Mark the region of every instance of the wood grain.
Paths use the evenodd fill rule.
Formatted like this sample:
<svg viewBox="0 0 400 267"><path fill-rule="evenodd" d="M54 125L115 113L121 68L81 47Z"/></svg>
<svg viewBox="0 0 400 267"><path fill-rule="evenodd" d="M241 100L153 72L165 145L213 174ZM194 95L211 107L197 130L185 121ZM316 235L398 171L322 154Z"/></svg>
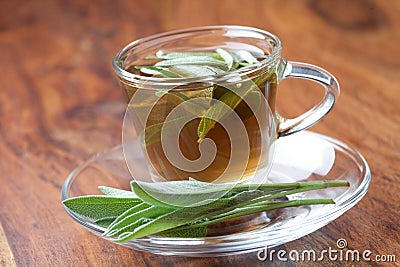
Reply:
<svg viewBox="0 0 400 267"><path fill-rule="evenodd" d="M77 165L93 154L120 143L124 102L111 68L111 61L116 52L127 43L138 38L172 29L210 24L235 24L253 26L274 32L282 39L284 56L290 60L310 62L325 68L337 76L342 88L341 97L333 111L311 130L340 139L360 151L370 164L373 178L369 193L358 205L327 226L305 237L276 248L288 251L297 248L320 250L335 246L337 238L346 238L350 249L371 250L374 254L396 254L398 262L382 264L382 266L400 266L399 212L400 208L400 84L400 0L335 1L322 0L290 1L235 0L205 1L164 0L72 1L51 0L33 1L0 1L0 3L0 210L0 265L33 266L281 266L368 266L372 263L332 262L262 262L257 260L256 253L218 258L205 258L165 257L136 251L108 243L85 231L68 217L60 203L60 189L68 173ZM308 83L288 80L281 83L278 95L278 109L283 115L292 116L301 113L318 99L321 90Z"/></svg>
<svg viewBox="0 0 400 267"><path fill-rule="evenodd" d="M11 267L16 266L15 263L11 248L9 246L6 235L5 234L0 224L0 266Z"/></svg>

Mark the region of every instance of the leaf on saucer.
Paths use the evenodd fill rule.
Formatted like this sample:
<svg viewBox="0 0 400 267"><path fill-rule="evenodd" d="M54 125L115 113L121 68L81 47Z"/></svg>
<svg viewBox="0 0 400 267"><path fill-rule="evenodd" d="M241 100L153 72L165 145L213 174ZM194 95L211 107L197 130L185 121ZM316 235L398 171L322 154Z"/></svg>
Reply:
<svg viewBox="0 0 400 267"><path fill-rule="evenodd" d="M171 208L150 206L146 208L138 211L133 208L121 215L109 226L104 234L106 236L117 236L124 232L129 232L134 230L141 225L151 220L151 219L170 212L174 210Z"/></svg>
<svg viewBox="0 0 400 267"><path fill-rule="evenodd" d="M106 217L114 216L118 216L128 209L129 209L143 202L140 199L131 197L126 198L96 195L88 196L83 196L71 198L63 201L64 205L71 210L81 215L94 219L98 219Z"/></svg>
<svg viewBox="0 0 400 267"><path fill-rule="evenodd" d="M332 204L335 202L331 199L300 199L287 201L281 197L308 191L333 187L350 186L347 181L322 181L298 182L274 184L263 184L259 185L243 184L229 185L230 191L223 197L195 207L184 207L166 206L158 200L154 201L146 192L140 189L137 182L132 182L133 189L139 198L131 198L116 197L113 195L130 195L128 191L105 187L99 187L105 192L111 195L78 197L68 199L63 202L65 206L81 215L95 219L95 223L107 228L104 235L110 237L115 237L116 241L123 242L135 238L156 234L162 236L185 237L204 237L207 231L206 226L226 220L259 212L289 207L293 207L305 205ZM153 191L167 195L172 193L168 191L173 187L175 196L185 196L189 198L204 193L203 197L208 197L210 193L228 189L226 184L214 184L203 182L191 178L187 181L177 181L154 183L151 187ZM204 188L208 190L201 192Z"/></svg>
<svg viewBox="0 0 400 267"><path fill-rule="evenodd" d="M125 231L119 235L117 241L122 242L132 239L154 234L163 231L167 230L196 221L201 220L213 215L226 212L235 208L235 205L261 195L262 191L247 191L238 194L230 198L221 198L205 205L193 207L188 207L177 209L157 217L147 223L143 224L131 231Z"/></svg>
<svg viewBox="0 0 400 267"><path fill-rule="evenodd" d="M190 206L196 203L198 205L209 202L217 198L221 198L233 188L236 184L216 184L197 181L192 179L193 180L179 181L173 181L153 183L133 181L131 183L132 190L145 202L151 205L166 207L176 207Z"/></svg>
<svg viewBox="0 0 400 267"><path fill-rule="evenodd" d="M109 225L119 216L108 216L106 217L105 217L95 220L95 224L100 225L98 226L107 227L105 228L109 227Z"/></svg>
<svg viewBox="0 0 400 267"><path fill-rule="evenodd" d="M207 235L207 227L205 226L201 226L197 227L192 227L185 229L173 229L158 233L157 232L157 236L165 237L184 238L197 238L206 237Z"/></svg>
<svg viewBox="0 0 400 267"><path fill-rule="evenodd" d="M98 187L105 195L119 197L123 197L130 198L130 197L134 198L138 198L136 194L134 192L126 190L119 189L111 187L105 186L98 186Z"/></svg>

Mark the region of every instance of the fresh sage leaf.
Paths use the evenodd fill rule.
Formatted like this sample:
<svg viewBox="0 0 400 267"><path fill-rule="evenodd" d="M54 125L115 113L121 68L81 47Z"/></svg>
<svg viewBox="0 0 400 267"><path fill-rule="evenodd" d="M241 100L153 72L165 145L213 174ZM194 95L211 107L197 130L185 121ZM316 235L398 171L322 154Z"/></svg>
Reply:
<svg viewBox="0 0 400 267"><path fill-rule="evenodd" d="M174 228L173 229L162 232L157 233L157 236L165 237L184 238L197 238L206 237L207 235L207 228L206 226L202 226L196 227L194 226L186 229L182 229Z"/></svg>
<svg viewBox="0 0 400 267"><path fill-rule="evenodd" d="M132 239L154 234L163 231L195 221L203 219L223 211L227 211L233 209L234 205L241 202L261 195L263 192L254 190L255 191L242 192L230 198L222 198L202 206L182 208L175 210L160 216L148 222L137 227L132 231L125 231L117 237L117 241L122 242Z"/></svg>
<svg viewBox="0 0 400 267"><path fill-rule="evenodd" d="M240 217L257 213L285 208L302 206L309 205L336 204L332 199L301 199L299 200L292 200L280 202L270 202L255 206L251 206L235 209L208 220L204 220L194 224L189 224L172 229L177 232L182 231L186 231L190 232L191 229L203 228L213 224L219 223L227 220Z"/></svg>
<svg viewBox="0 0 400 267"><path fill-rule="evenodd" d="M191 180L189 181L174 181L155 183L151 183L132 181L131 184L132 190L145 202L151 205L169 207L181 207L193 205L193 203L197 203L199 205L203 202L209 202L214 199L222 197L231 190L234 184L214 184Z"/></svg>
<svg viewBox="0 0 400 267"><path fill-rule="evenodd" d="M99 186L100 191L104 193L105 195L118 197L133 198L138 198L136 194L134 192L126 190L119 189L111 187L105 186Z"/></svg>
<svg viewBox="0 0 400 267"><path fill-rule="evenodd" d="M334 204L333 199L309 199L287 200L281 197L308 191L333 187L346 187L350 184L346 181L318 181L253 185L249 184L219 185L202 182L191 178L187 181L177 181L156 183L150 188L154 191L167 195L170 193L165 188L166 183L176 191L169 194L185 195L190 198L192 193L200 195L204 193L203 197L207 198L211 192L229 189L228 193L222 197L206 204L194 207L185 207L167 206L163 203L150 199L146 192L137 191L133 192L103 186L99 188L107 195L97 196L86 196L67 199L63 203L67 208L81 215L94 219L95 224L107 228L104 235L108 237L113 237L117 241L123 242L131 239L155 234L160 236L188 238L193 237L204 237L207 233L207 226L230 219L270 210L307 205ZM133 189L137 188L138 184L132 181ZM208 189L200 193L201 189ZM131 197L136 194L136 197Z"/></svg>
<svg viewBox="0 0 400 267"><path fill-rule="evenodd" d="M95 220L95 224L100 225L98 226L107 227L105 228L109 227L109 225L119 216L108 216L106 217L105 217Z"/></svg>
<svg viewBox="0 0 400 267"><path fill-rule="evenodd" d="M120 233L133 231L135 229L140 225L150 219L173 211L173 209L163 207L159 207L151 206L147 208L136 212L134 211L130 211L119 217L109 226L104 234L106 236L115 236L120 234Z"/></svg>
<svg viewBox="0 0 400 267"><path fill-rule="evenodd" d="M70 198L63 201L64 205L71 210L79 214L92 219L98 219L111 216L118 216L128 209L129 209L143 202L141 199L131 197L127 198L104 196L81 196L79 197Z"/></svg>
<svg viewBox="0 0 400 267"><path fill-rule="evenodd" d="M115 224L119 223L125 219L123 218L126 218L132 215L147 209L151 207L151 205L149 205L146 203L143 202L126 210L121 214L117 216L117 217L109 227L109 230ZM103 234L107 234L108 230Z"/></svg>

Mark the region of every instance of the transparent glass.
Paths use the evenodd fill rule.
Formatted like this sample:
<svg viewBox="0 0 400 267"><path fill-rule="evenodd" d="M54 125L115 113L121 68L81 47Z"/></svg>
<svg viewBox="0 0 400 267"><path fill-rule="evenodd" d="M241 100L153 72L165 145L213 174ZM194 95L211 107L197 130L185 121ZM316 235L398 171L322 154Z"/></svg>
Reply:
<svg viewBox="0 0 400 267"><path fill-rule="evenodd" d="M281 55L282 44L274 34L254 28L237 26L210 26L173 31L141 39L127 45L114 58L113 65L122 89L126 94L127 106L122 129L123 139L122 145L94 156L71 173L62 189L62 199L85 195L100 194L97 186L106 186L128 189L132 180L151 182L194 179L207 182L215 187L214 183L228 183L232 185L239 182L255 184L322 179L329 180L344 179L350 182L350 188L334 188L294 195L289 198L333 198L337 204L299 207L251 215L208 227L208 236L204 238L165 238L154 236L136 239L121 245L165 255L211 256L243 253L288 242L318 229L336 218L357 203L367 191L370 177L368 166L361 155L337 140L304 131L291 135L309 127L326 115L332 108L339 93L339 87L335 78L326 71L318 67L304 63L286 61ZM141 74L134 71L134 65L141 65L140 60L161 50L165 52L200 52L212 51L219 47L228 51L246 50L259 59L255 63L235 70L213 75L202 75L190 78L163 78ZM294 119L287 119L280 116L275 108L276 92L280 81L286 78L299 78L312 80L322 85L325 93L320 102L308 111ZM66 209L70 216L92 232L113 242L112 238L103 237L104 229L92 221ZM196 206L206 200L191 198L192 204L178 199L169 200L173 205ZM219 191L220 196L209 197L208 202L227 193ZM147 192L160 201L166 200ZM164 187L172 183L163 183L163 190L170 190Z"/></svg>
<svg viewBox="0 0 400 267"><path fill-rule="evenodd" d="M195 257L212 256L221 256L251 252L268 247L273 247L297 239L321 228L341 215L359 202L366 193L370 183L370 172L367 162L358 152L341 142L326 136L306 131L276 141L276 153L269 176L271 182L280 182L322 180L335 180L340 179L347 180L350 184L350 188L332 188L292 195L292 199L311 198L332 198L336 204L326 205L318 205L290 208L258 214L240 219L235 222L223 223L209 228L207 238L169 238L150 236L118 244L139 250L165 255L182 255ZM125 162L122 146L119 146L96 155L79 166L69 175L62 188L62 200L72 197L96 194L100 194L98 186L102 185L129 190L132 178ZM71 211L66 208L67 213L78 223L101 238L114 242L112 238L101 236L106 229L93 223L93 220L83 217ZM138 142L134 140L132 145L137 148L128 160L133 162L136 170L144 176L150 176L149 172L145 165L146 160Z"/></svg>
<svg viewBox="0 0 400 267"><path fill-rule="evenodd" d="M248 179L255 183L265 182L273 157L275 140L279 137L286 136L309 127L318 121L330 111L339 93L339 87L335 78L325 70L309 64L286 61L281 55L282 46L278 37L264 30L239 26L211 26L179 30L155 35L132 42L122 49L114 58L113 66L128 103L123 129L123 150L128 159L135 149L131 147L132 140L139 139L151 175L150 180L155 181L184 180L190 177L201 181L221 183L228 182L237 182ZM240 69L219 74L188 78L163 78L145 75L135 72L133 66L141 65L144 58L161 50L165 53L174 52L204 52L214 50L220 48L230 51L245 50L260 58L257 63ZM294 119L287 119L280 116L275 109L276 90L280 81L286 78L300 78L312 80L322 85L325 90L325 94L319 103L305 113ZM200 142L200 130L208 127L201 124L207 120L215 119L215 113L209 114L209 109L219 104L234 112L217 110L221 114L229 114L218 119L208 132L205 139ZM226 92L232 92L241 99L241 103L233 108L222 101ZM131 161L126 162L134 179L144 180ZM160 95L160 91L168 93Z"/></svg>

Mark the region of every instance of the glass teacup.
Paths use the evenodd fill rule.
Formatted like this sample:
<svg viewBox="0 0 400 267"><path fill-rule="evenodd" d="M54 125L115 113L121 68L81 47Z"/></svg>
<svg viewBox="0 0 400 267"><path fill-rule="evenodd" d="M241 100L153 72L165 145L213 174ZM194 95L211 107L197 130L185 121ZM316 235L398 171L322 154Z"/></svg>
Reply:
<svg viewBox="0 0 400 267"><path fill-rule="evenodd" d="M339 85L333 76L319 67L303 63L287 61L281 55L282 46L278 37L266 31L254 28L238 26L208 26L172 31L144 38L133 42L124 47L114 58L113 65L128 102L123 131L123 141L125 153L129 150L129 139L138 137L153 181L195 180L214 183L235 183L245 181L256 183L265 182L273 159L274 141L278 138L306 129L321 119L331 110L339 93ZM277 86L281 80L288 77L312 80L322 85L325 90L325 94L320 102L308 111L293 119L285 119L276 112L275 105ZM175 66L170 60L182 57L187 59L175 61ZM187 57L198 57L190 61ZM133 171L130 164L127 160L128 167ZM133 173L135 179L142 180Z"/></svg>

